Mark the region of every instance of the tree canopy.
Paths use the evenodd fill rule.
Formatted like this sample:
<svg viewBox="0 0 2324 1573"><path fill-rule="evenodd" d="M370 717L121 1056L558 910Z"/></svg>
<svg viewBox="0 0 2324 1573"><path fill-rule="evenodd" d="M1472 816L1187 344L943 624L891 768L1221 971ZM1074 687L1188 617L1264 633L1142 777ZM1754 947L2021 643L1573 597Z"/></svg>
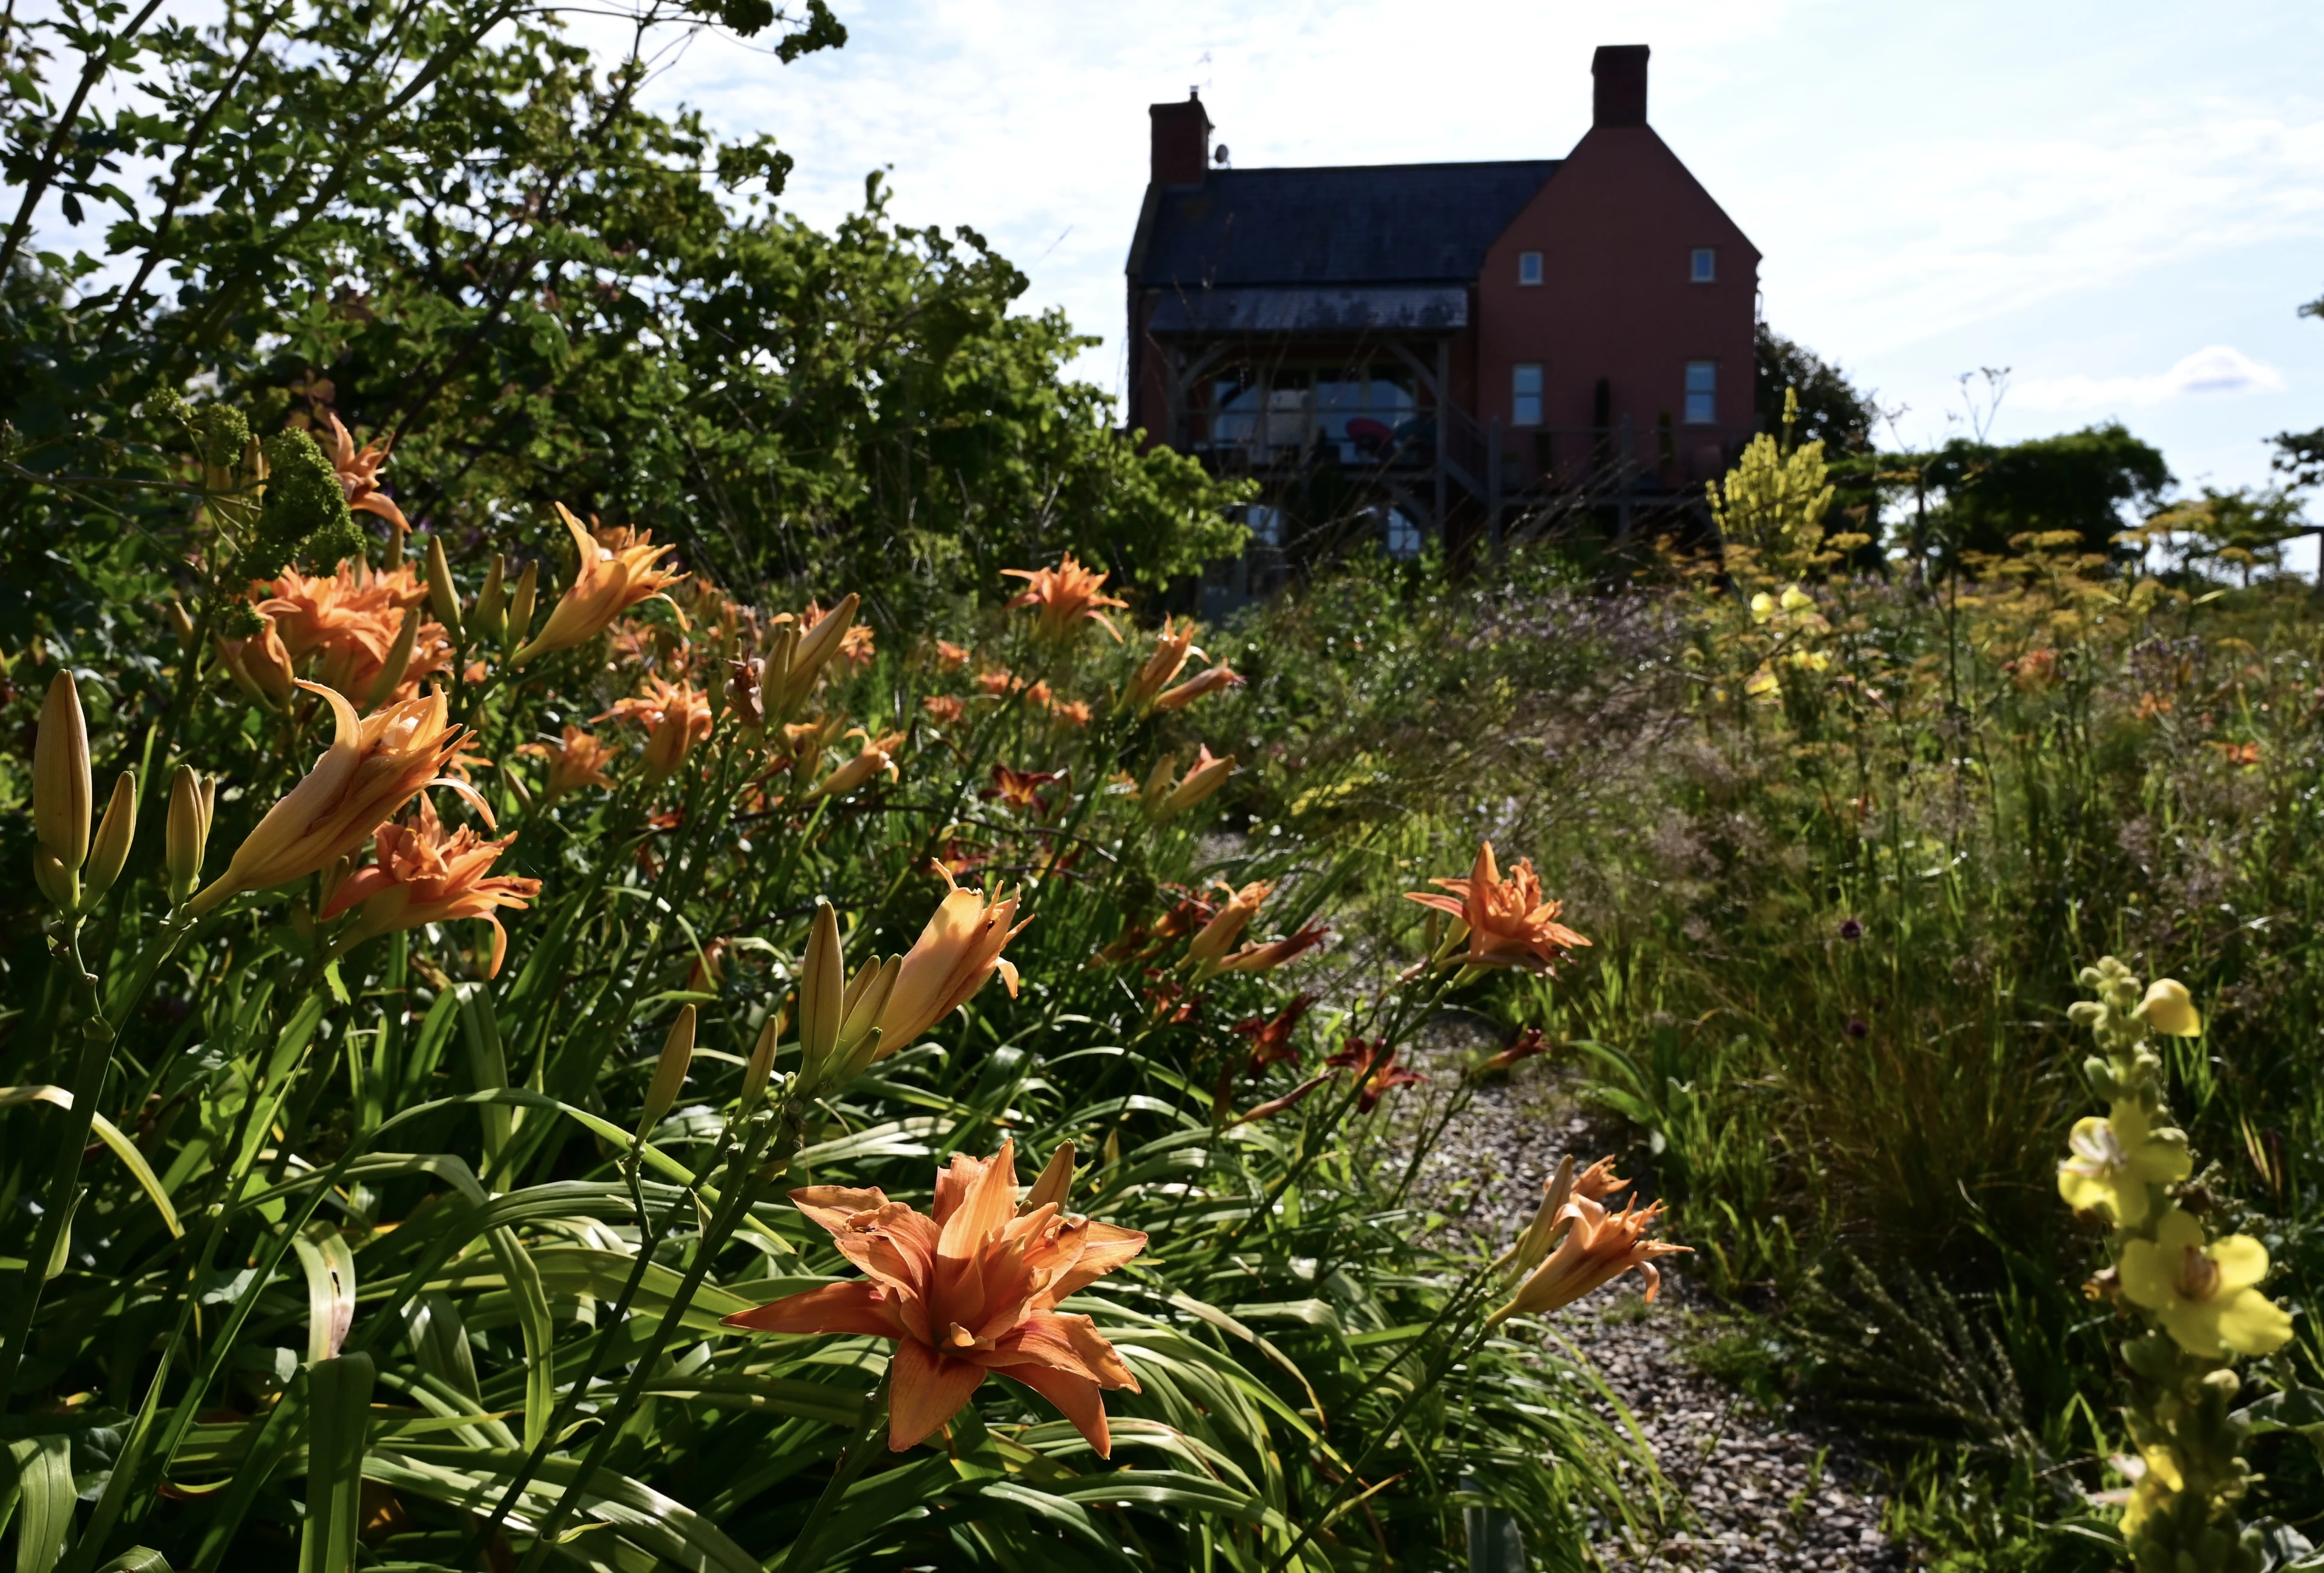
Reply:
<svg viewBox="0 0 2324 1573"><path fill-rule="evenodd" d="M1014 311L1027 281L975 232L899 225L875 175L860 212L825 233L780 210L789 157L768 137L720 138L693 112L655 113L639 100L670 31L718 23L771 35L779 60L842 44L845 30L820 0L799 13L745 0L687 8L649 0L631 14L627 52L596 59L546 13L494 0L322 7L309 0L231 0L214 26L191 27L106 0L67 0L51 23L6 28L6 70L18 100L0 157L20 198L0 264L0 541L20 616L71 603L67 578L98 548L88 522L110 517L119 547L168 527L168 504L137 487L185 462L164 396L190 392L244 409L260 433L337 417L396 452L384 478L414 524L451 535L519 526L550 542L549 504L656 531L733 584L779 579L813 592L853 587L889 620L1016 563L1071 548L1153 585L1234 545L1231 491L1186 459L1112 430L1106 396L1064 372L1085 344L1058 314ZM82 247L32 252L36 222L88 236L101 214L111 222ZM52 551L62 530L78 541L69 564Z"/></svg>

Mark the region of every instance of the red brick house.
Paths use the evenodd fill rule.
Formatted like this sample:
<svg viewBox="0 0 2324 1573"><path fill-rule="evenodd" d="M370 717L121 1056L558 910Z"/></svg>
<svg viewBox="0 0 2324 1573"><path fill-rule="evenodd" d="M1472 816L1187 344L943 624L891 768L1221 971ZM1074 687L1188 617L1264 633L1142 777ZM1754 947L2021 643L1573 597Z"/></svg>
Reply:
<svg viewBox="0 0 2324 1573"><path fill-rule="evenodd" d="M1199 100L1152 106L1152 171L1128 265L1130 423L1224 472L1257 477L1268 504L1253 514L1261 545L1284 544L1283 530L1373 520L1395 551L1416 549L1421 533L1499 539L1505 528L1582 506L1625 532L1637 509L1685 507L1752 431L1757 251L1646 122L1646 46L1606 46L1595 51L1593 126L1562 161L1231 170Z"/></svg>

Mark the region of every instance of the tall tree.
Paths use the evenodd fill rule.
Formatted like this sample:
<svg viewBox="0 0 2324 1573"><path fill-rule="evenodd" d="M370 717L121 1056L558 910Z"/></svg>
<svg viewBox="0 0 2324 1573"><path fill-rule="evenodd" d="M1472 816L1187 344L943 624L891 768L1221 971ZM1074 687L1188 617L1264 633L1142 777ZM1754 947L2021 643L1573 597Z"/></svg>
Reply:
<svg viewBox="0 0 2324 1573"><path fill-rule="evenodd" d="M1828 457L1835 459L1870 451L1877 410L1870 393L1858 390L1839 366L1761 322L1757 327L1755 411L1761 430L1774 432L1782 429L1786 390L1796 390L1798 403L1797 441L1823 441Z"/></svg>
<svg viewBox="0 0 2324 1573"><path fill-rule="evenodd" d="M547 504L652 528L732 584L778 578L811 591L857 588L891 621L1016 561L1072 547L1154 582L1233 544L1221 506L1233 495L1188 461L1113 431L1106 399L1063 372L1084 344L1059 317L1016 312L1025 277L975 234L896 225L875 178L861 212L825 234L779 210L790 159L768 138L720 139L693 112L654 113L639 97L672 32L718 25L772 33L780 60L844 42L823 0L790 13L757 0L632 0L625 49L595 58L542 10L507 0L364 0L342 10L308 0L230 0L214 26L180 25L106 0L65 0L53 22L5 24L14 100L0 153L19 198L1 282L0 547L16 597L0 622L52 621L93 557L168 535L173 504L148 485L173 475L171 397L199 390L249 411L261 430L337 415L363 436L394 442L404 510L422 528L553 536ZM35 220L78 225L97 207L115 215L100 242L32 254ZM155 171L142 189L125 178L132 159ZM89 535L93 517L131 526Z"/></svg>

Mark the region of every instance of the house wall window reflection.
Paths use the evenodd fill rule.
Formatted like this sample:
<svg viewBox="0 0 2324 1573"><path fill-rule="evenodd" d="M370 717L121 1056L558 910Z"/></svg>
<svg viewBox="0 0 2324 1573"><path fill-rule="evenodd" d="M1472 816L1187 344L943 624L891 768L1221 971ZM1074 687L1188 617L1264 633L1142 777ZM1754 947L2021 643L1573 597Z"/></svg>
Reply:
<svg viewBox="0 0 2324 1573"><path fill-rule="evenodd" d="M1717 365L1711 361L1692 361L1686 364L1684 388L1684 421L1689 424L1710 424L1716 421Z"/></svg>
<svg viewBox="0 0 2324 1573"><path fill-rule="evenodd" d="M1519 426L1536 426L1543 422L1543 365L1539 363L1517 363L1512 369L1512 422Z"/></svg>

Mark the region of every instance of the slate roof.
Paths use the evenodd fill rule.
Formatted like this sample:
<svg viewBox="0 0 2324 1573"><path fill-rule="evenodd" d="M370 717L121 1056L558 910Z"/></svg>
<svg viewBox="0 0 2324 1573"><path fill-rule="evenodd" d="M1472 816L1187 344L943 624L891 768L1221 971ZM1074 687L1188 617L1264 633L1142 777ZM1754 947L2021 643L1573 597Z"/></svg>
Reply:
<svg viewBox="0 0 2324 1573"><path fill-rule="evenodd" d="M1465 283L1479 277L1488 248L1559 166L1557 160L1213 171L1201 186L1152 190L1128 270L1137 286L1176 290L1257 285Z"/></svg>

